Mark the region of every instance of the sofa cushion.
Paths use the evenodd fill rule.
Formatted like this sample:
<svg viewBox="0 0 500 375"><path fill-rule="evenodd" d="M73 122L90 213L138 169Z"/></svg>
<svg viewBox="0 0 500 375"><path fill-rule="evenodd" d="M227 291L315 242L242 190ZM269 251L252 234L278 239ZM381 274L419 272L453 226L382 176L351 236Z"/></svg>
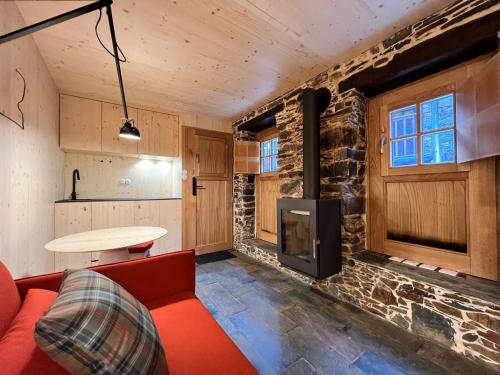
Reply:
<svg viewBox="0 0 500 375"><path fill-rule="evenodd" d="M29 375L52 374L56 375L61 374L67 374L67 372L56 363L49 358L36 344L34 337L35 324L40 317L46 312L57 297L57 292L40 289L30 289L27 293L19 312L12 322L8 330L0 341L0 374L20 374Z"/></svg>
<svg viewBox="0 0 500 375"><path fill-rule="evenodd" d="M105 276L90 270L68 270L64 275L59 295L44 317L37 322L35 332L35 339L38 345L55 361L71 373L81 374L164 374L168 372L164 353L158 333L148 310L122 287Z"/></svg>
<svg viewBox="0 0 500 375"><path fill-rule="evenodd" d="M191 374L218 375L236 375L257 374L255 369L222 329L207 310L192 292L181 293L161 300L154 301L150 304L151 314L159 332L168 361L171 375Z"/></svg>
<svg viewBox="0 0 500 375"><path fill-rule="evenodd" d="M0 334L0 338L4 335L19 310L21 303L20 297L14 281L10 273L3 263L0 262Z"/></svg>

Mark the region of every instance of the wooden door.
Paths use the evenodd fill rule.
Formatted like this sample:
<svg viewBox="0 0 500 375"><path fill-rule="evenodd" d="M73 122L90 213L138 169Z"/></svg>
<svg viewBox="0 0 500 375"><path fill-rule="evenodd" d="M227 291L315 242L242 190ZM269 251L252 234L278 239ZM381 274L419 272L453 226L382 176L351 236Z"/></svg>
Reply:
<svg viewBox="0 0 500 375"><path fill-rule="evenodd" d="M368 212L367 219L368 229L367 244L369 249L414 261L496 280L497 274L495 159L491 158L467 163L456 163L456 152L453 162L433 164L425 162L426 155L434 155L434 151L429 153L429 138L423 139L428 134L444 133L439 126L435 133L426 133L424 122L432 116L423 104L447 95L453 95L458 84L476 71L482 65L481 61L454 68L371 99L368 104ZM413 113L396 131L395 113L401 109L412 108ZM456 138L456 131L453 127L457 110L447 118L446 131L455 131L449 142ZM397 165L395 160L401 160L409 165L402 167ZM402 148L400 140L413 139ZM439 107L438 114L445 113L444 107ZM398 159L401 150L406 159ZM409 137L405 132L411 128ZM407 155L407 149L413 150Z"/></svg>
<svg viewBox="0 0 500 375"><path fill-rule="evenodd" d="M222 133L185 127L183 131L183 168L185 172L183 180L183 248L195 248L198 254L232 249L232 157L231 153L232 147L232 138L231 134ZM194 182L198 188L193 188Z"/></svg>

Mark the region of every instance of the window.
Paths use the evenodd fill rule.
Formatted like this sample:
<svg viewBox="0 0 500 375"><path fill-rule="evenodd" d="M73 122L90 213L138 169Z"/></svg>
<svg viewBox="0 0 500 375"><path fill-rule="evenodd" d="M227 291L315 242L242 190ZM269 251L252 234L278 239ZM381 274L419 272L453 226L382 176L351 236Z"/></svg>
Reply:
<svg viewBox="0 0 500 375"><path fill-rule="evenodd" d="M390 166L393 168L450 163L454 163L456 159L455 130L455 94L451 93L390 111Z"/></svg>
<svg viewBox="0 0 500 375"><path fill-rule="evenodd" d="M278 137L270 139L261 142L261 170L260 168L261 173L272 173L278 171L277 159L278 155Z"/></svg>

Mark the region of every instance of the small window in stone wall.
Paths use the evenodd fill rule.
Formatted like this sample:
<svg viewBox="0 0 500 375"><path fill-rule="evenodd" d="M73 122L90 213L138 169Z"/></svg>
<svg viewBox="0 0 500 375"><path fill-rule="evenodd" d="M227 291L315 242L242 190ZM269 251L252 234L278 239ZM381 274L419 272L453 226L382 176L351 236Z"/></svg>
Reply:
<svg viewBox="0 0 500 375"><path fill-rule="evenodd" d="M453 92L445 95L392 110L389 115L390 127L390 166L394 168L451 163L456 162L455 121L455 97Z"/></svg>
<svg viewBox="0 0 500 375"><path fill-rule="evenodd" d="M277 159L278 157L278 137L277 137L261 142L261 167L260 169L261 173L274 173L278 171Z"/></svg>

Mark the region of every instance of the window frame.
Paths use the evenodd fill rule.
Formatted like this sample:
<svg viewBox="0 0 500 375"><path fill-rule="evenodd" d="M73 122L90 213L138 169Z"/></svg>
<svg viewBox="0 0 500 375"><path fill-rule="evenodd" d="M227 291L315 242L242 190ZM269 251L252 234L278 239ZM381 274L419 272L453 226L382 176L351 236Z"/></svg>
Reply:
<svg viewBox="0 0 500 375"><path fill-rule="evenodd" d="M381 118L381 142L382 176L391 176L417 174L442 173L455 172L464 170L464 166L457 163L457 138L456 119L457 113L456 102L456 92L454 83L425 91L413 96L397 100L382 106L380 114ZM420 105L429 100L448 95L453 94L454 118L454 123L452 127L424 132L421 131L420 116L421 118ZM421 141L422 135L437 133L446 130L454 130L454 162L434 164L422 164L421 161ZM416 105L416 128L417 132L413 134L404 136L391 138L390 129L390 113L395 110L412 105ZM391 140L402 139L413 136L417 136L417 165L394 167L391 164Z"/></svg>
<svg viewBox="0 0 500 375"><path fill-rule="evenodd" d="M263 159L267 157L271 160L271 156L277 155L276 156L278 160L279 151L275 154L269 154L269 156L263 157L262 155L263 143L272 139L277 138L278 140L278 149L279 147L279 132L277 128L273 127L265 130L259 133L258 134L258 140L260 144L259 164L260 176L277 176L279 172L279 167L277 171L262 172L262 163Z"/></svg>

